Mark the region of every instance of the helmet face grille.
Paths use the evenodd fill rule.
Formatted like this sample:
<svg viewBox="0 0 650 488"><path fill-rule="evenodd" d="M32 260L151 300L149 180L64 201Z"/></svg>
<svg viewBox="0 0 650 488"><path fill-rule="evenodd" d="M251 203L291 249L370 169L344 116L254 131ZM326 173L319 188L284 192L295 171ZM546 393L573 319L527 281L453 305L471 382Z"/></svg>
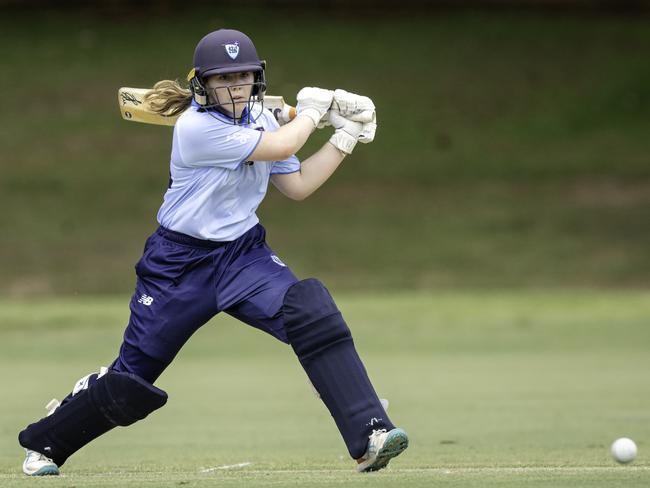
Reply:
<svg viewBox="0 0 650 488"><path fill-rule="evenodd" d="M264 93L265 85L257 80L252 83L230 85L225 87L229 95L226 100L220 100L215 89L210 89L204 86L196 76L190 81L190 86L194 95L194 99L200 106L202 111L210 112L211 110L215 110L232 119L233 124L247 124L255 122L262 112L261 110L256 116L253 116L253 106L257 103L264 107ZM230 89L239 86L252 86L251 93L246 103L246 107L239 117L232 117L236 112L236 105L233 99Z"/></svg>

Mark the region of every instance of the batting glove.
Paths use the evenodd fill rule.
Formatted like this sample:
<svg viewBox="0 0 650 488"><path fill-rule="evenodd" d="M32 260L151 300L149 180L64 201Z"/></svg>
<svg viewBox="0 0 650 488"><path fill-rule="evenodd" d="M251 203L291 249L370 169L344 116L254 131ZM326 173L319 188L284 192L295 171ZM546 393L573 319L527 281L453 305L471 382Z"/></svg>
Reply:
<svg viewBox="0 0 650 488"><path fill-rule="evenodd" d="M329 140L329 142L345 154L351 154L363 130L364 124L346 119L336 112L330 110L329 117L329 121L336 130ZM374 138L374 130L372 136Z"/></svg>
<svg viewBox="0 0 650 488"><path fill-rule="evenodd" d="M361 132L358 137L358 141L365 144L372 142L374 140L375 134L377 127L376 119L372 122L363 123L362 127Z"/></svg>
<svg viewBox="0 0 650 488"><path fill-rule="evenodd" d="M368 97L352 93L338 88L334 93L332 104L332 109L350 120L366 123L367 122L374 122L376 108L372 100Z"/></svg>
<svg viewBox="0 0 650 488"><path fill-rule="evenodd" d="M313 122L315 127L318 127L321 120L326 114L332 103L334 92L330 90L312 87L306 87L301 89L297 95L297 115L303 115L309 117Z"/></svg>

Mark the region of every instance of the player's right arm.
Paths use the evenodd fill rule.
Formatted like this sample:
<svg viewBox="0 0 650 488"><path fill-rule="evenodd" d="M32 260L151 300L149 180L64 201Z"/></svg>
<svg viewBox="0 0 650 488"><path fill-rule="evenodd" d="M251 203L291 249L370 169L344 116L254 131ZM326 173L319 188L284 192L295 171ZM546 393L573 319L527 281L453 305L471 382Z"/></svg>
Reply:
<svg viewBox="0 0 650 488"><path fill-rule="evenodd" d="M285 160L300 150L316 127L309 117L298 115L295 119L276 130L271 132L263 132L260 141L250 157L251 161L278 161Z"/></svg>
<svg viewBox="0 0 650 488"><path fill-rule="evenodd" d="M297 115L294 120L275 131L269 132L264 132L250 158L254 161L274 161L285 160L300 150L331 106L334 94L331 90L311 87L307 87L300 90L297 96Z"/></svg>

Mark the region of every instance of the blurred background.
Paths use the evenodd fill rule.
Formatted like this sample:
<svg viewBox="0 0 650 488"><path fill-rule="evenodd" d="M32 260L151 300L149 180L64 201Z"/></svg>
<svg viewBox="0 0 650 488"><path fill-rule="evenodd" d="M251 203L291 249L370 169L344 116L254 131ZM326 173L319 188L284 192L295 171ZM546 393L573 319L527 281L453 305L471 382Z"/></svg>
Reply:
<svg viewBox="0 0 650 488"><path fill-rule="evenodd" d="M378 109L379 128L374 144L359 147L323 188L303 203L289 201L272 188L258 212L272 246L300 277L317 276L336 290L363 290L551 287L648 288L650 278L650 1L521 1L355 2L345 0L214 2L148 1L58 2L0 0L0 88L4 94L0 135L0 294L7 297L82 294L130 294L134 284L133 264L139 259L145 239L157 226L155 217L167 184L172 129L124 122L119 116L116 93L120 86L149 87L161 79L185 79L197 41L211 30L229 26L249 33L267 64L268 93L283 95L292 105L301 86L340 87L373 97ZM329 137L329 129L318 133L298 155L305 158Z"/></svg>

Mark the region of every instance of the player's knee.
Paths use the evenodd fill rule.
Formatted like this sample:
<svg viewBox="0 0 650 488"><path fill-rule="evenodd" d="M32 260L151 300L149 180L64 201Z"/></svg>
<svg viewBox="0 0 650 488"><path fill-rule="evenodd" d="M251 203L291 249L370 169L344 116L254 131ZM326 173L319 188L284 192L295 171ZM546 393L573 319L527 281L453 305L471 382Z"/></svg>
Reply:
<svg viewBox="0 0 650 488"><path fill-rule="evenodd" d="M143 419L155 410L162 407L167 402L167 393L134 374L109 371L103 378L95 383L94 387L88 390L90 397L95 404L104 406L102 410L105 417L115 425L126 426Z"/></svg>
<svg viewBox="0 0 650 488"><path fill-rule="evenodd" d="M173 357L158 358L146 353L137 347L124 342L121 346L119 355L109 367L110 370L118 372L132 373L153 384L171 362Z"/></svg>
<svg viewBox="0 0 650 488"><path fill-rule="evenodd" d="M139 376L134 374L101 367L99 372L89 374L79 379L72 390L71 398L88 389L91 400L100 408L108 421L116 425L123 426L129 425L145 417L154 410L163 406L167 398L167 394Z"/></svg>
<svg viewBox="0 0 650 488"><path fill-rule="evenodd" d="M289 288L284 299L283 309L284 323L289 341L299 358L306 359L336 344L352 340L350 331L335 303L328 291L321 282L315 279L307 279L296 283Z"/></svg>

